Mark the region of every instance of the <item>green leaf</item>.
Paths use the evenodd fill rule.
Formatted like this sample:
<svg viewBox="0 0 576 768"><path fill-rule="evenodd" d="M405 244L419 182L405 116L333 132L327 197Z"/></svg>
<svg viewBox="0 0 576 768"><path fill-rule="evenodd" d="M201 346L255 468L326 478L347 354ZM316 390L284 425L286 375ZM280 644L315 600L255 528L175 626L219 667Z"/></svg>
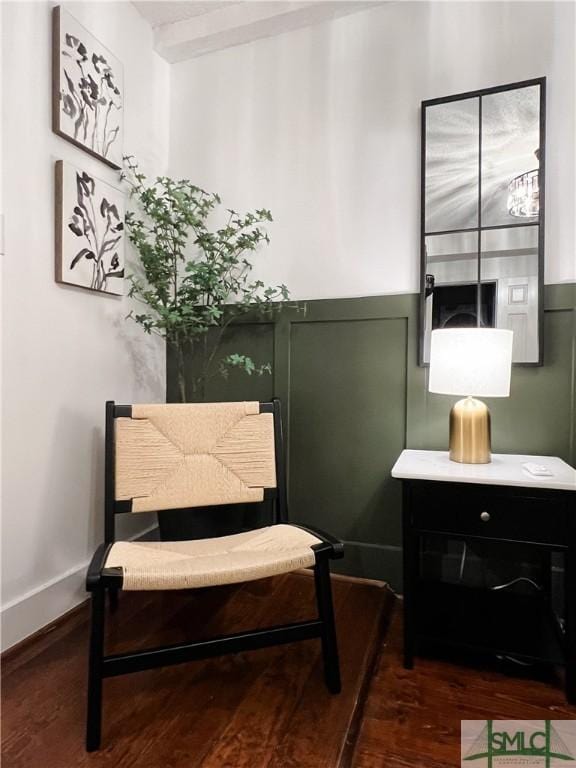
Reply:
<svg viewBox="0 0 576 768"><path fill-rule="evenodd" d="M186 179L177 180L162 175L149 182L133 156L125 156L121 179L129 188L134 209L127 212L125 222L127 234L139 258L134 274L128 275L129 285L128 296L147 307L145 312L130 312L128 318L139 324L146 333L156 333L178 348L203 338L208 343L210 329L223 328L236 317L258 308L265 309L290 296L286 286L265 286L263 280L250 280L253 264L245 255L259 252L260 246L269 242L269 237L263 225L273 220L271 212L264 208L241 214L231 208L225 209L225 224L216 230L211 225L211 216L221 203L220 195L206 191ZM214 366L225 378L233 368L252 376L272 373L270 362L258 365L248 356L233 352ZM218 342L207 344L206 368L202 376L207 377L213 359L217 360Z"/></svg>

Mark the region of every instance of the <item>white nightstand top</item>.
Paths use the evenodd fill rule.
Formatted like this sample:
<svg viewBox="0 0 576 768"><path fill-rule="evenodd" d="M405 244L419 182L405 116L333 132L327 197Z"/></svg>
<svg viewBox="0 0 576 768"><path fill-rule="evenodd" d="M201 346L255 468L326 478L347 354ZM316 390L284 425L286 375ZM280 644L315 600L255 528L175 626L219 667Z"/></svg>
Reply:
<svg viewBox="0 0 576 768"><path fill-rule="evenodd" d="M401 454L391 472L394 478L511 486L516 486L576 491L576 470L558 457L503 454L493 454L491 464L461 464L450 460L447 451L431 451L406 449ZM545 466L553 472L553 476L533 476L521 467L525 461Z"/></svg>

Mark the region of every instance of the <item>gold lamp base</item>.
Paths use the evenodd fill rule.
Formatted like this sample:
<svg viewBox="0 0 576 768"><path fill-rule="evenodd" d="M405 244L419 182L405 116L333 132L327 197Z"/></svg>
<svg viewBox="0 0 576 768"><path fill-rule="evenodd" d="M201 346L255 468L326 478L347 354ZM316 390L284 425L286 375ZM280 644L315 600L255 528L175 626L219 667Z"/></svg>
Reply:
<svg viewBox="0 0 576 768"><path fill-rule="evenodd" d="M481 401L471 397L467 397L457 402L450 411L449 459L456 462L471 464L483 464L491 462L491 432L490 413L488 407Z"/></svg>

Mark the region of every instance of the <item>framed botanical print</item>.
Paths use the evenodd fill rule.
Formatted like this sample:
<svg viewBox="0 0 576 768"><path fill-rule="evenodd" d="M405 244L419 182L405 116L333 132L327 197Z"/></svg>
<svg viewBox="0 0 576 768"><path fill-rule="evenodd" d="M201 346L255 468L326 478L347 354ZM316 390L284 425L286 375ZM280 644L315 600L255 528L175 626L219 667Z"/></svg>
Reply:
<svg viewBox="0 0 576 768"><path fill-rule="evenodd" d="M53 9L53 80L52 111L54 132L115 168L120 168L122 164L123 120L124 97L123 88L123 68L119 60L109 51L67 11L58 6Z"/></svg>
<svg viewBox="0 0 576 768"><path fill-rule="evenodd" d="M124 207L125 197L123 192L83 170L63 161L56 161L56 210L55 223L56 281L97 291L119 295L123 295L124 259Z"/></svg>

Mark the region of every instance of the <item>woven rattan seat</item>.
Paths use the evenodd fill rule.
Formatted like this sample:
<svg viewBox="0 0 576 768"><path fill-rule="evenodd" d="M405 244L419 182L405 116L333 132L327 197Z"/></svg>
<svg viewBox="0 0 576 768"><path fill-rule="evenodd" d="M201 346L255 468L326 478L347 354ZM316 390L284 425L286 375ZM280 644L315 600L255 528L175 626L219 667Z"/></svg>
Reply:
<svg viewBox="0 0 576 768"><path fill-rule="evenodd" d="M242 582L285 573L300 568L313 566L316 560L312 546L321 543L320 539L303 529L287 524L281 524L222 537L178 542L118 542L112 545L105 564L105 568L121 568L124 590L160 590L195 588Z"/></svg>

